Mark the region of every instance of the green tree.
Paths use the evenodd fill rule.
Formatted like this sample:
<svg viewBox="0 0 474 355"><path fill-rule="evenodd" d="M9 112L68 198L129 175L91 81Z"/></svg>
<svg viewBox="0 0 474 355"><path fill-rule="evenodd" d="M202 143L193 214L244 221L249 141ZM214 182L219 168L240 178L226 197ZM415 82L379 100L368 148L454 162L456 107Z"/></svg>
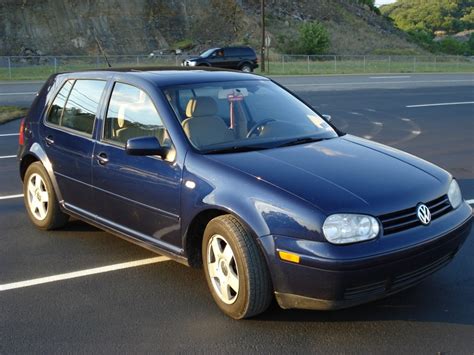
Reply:
<svg viewBox="0 0 474 355"><path fill-rule="evenodd" d="M302 24L299 30L299 41L298 50L299 54L308 54L306 55L320 54L324 53L329 47L330 42L328 33L325 27L320 23L316 21L306 22Z"/></svg>
<svg viewBox="0 0 474 355"><path fill-rule="evenodd" d="M382 6L380 9L383 14L393 19L396 25L401 29L405 31L414 30L426 30L432 32L439 30L443 30L449 33L453 33L464 30L474 29L474 8L472 0L399 0L393 4Z"/></svg>
<svg viewBox="0 0 474 355"><path fill-rule="evenodd" d="M468 45L465 41L464 43L456 40L456 39L449 37L448 37L438 42L438 47L440 52L455 55L463 55L468 53L469 51Z"/></svg>
<svg viewBox="0 0 474 355"><path fill-rule="evenodd" d="M467 43L468 48L469 52L470 55L474 55L474 33L471 33L471 34Z"/></svg>
<svg viewBox="0 0 474 355"><path fill-rule="evenodd" d="M375 0L357 0L358 3L363 5L367 5L372 11L379 15L381 15L381 13L379 9L375 4Z"/></svg>

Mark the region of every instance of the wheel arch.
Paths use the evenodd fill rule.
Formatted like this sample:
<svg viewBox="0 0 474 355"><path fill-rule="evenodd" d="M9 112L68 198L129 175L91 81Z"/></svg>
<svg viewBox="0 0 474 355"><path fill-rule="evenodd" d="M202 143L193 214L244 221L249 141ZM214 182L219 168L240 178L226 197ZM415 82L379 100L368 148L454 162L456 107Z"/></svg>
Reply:
<svg viewBox="0 0 474 355"><path fill-rule="evenodd" d="M20 162L20 175L22 182L24 179L24 177L28 168L32 163L40 161L40 160L37 156L33 155L35 154L27 153L22 159Z"/></svg>
<svg viewBox="0 0 474 355"><path fill-rule="evenodd" d="M237 213L221 207L210 207L200 211L192 218L184 235L184 242L185 254L188 260L188 263L191 267L198 268L202 267L202 242L205 228L210 221L215 218L222 215L231 215L237 219L252 235L256 241L258 235L254 228L245 221L247 220Z"/></svg>
<svg viewBox="0 0 474 355"><path fill-rule="evenodd" d="M252 61L246 60L244 60L240 62L238 66L239 70L240 70L244 67L242 66L248 65L253 71L253 66L251 62Z"/></svg>
<svg viewBox="0 0 474 355"><path fill-rule="evenodd" d="M59 202L62 206L63 199L60 191L54 174L53 167L46 153L42 147L38 143L34 143L26 153L21 157L20 166L20 176L23 182L23 180L26 172L28 168L32 163L36 162L40 162L43 166L47 172Z"/></svg>

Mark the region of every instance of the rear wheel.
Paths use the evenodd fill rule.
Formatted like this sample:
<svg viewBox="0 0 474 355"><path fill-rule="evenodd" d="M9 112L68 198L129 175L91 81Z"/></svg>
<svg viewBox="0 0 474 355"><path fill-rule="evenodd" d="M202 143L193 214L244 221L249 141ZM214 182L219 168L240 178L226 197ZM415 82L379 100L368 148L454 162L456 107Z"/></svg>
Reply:
<svg viewBox="0 0 474 355"><path fill-rule="evenodd" d="M247 318L263 312L267 309L272 299L272 287L268 270L264 259L253 238L236 218L230 215L218 216L210 221L205 230L204 234L202 250L204 268L208 285L215 302L224 313L235 319Z"/></svg>
<svg viewBox="0 0 474 355"><path fill-rule="evenodd" d="M46 170L40 162L34 162L27 169L24 178L23 187L24 199L25 205L30 219L39 229L49 230L59 228L63 226L67 223L69 216L61 211L57 198Z"/></svg>
<svg viewBox="0 0 474 355"><path fill-rule="evenodd" d="M248 64L246 63L241 66L241 71L244 72L250 73L253 72L253 68Z"/></svg>

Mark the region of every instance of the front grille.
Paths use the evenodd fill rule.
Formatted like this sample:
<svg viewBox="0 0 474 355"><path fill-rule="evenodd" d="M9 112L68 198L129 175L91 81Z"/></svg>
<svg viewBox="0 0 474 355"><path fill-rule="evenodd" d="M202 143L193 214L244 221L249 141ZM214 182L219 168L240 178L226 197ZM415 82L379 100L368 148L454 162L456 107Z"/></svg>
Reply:
<svg viewBox="0 0 474 355"><path fill-rule="evenodd" d="M403 210L379 216L379 220L381 221L385 235L396 233L418 226L422 225L417 215L417 207L415 206L408 209ZM434 220L449 212L452 208L447 196L446 194L425 204L429 209L431 213L431 219Z"/></svg>
<svg viewBox="0 0 474 355"><path fill-rule="evenodd" d="M355 287L347 288L344 293L344 299L349 300L357 299L379 294L384 294L386 291L386 280L373 283Z"/></svg>
<svg viewBox="0 0 474 355"><path fill-rule="evenodd" d="M392 289L403 288L412 284L414 284L420 281L441 268L451 261L453 259L455 252L453 252L441 258L430 264L413 271L397 276L393 279Z"/></svg>
<svg viewBox="0 0 474 355"><path fill-rule="evenodd" d="M454 251L428 264L406 273L395 275L384 280L356 287L346 288L343 295L344 299L349 300L361 299L369 297L374 297L380 295L393 293L416 284L443 267L451 261L457 251Z"/></svg>

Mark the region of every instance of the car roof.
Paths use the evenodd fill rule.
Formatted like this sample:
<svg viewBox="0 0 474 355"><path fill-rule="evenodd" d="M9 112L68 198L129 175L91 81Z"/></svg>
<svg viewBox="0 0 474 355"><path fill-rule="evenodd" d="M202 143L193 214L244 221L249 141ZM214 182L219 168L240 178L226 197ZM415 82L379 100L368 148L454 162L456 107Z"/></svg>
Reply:
<svg viewBox="0 0 474 355"><path fill-rule="evenodd" d="M170 86L186 84L193 84L209 82L231 81L254 80L270 80L262 76L254 74L240 72L240 71L206 67L202 68L184 67L121 67L117 68L113 68L90 70L60 73L68 77L85 78L105 78L110 76L110 74L116 74L117 77L124 78L131 75L135 78L139 78L158 85L159 86Z"/></svg>

